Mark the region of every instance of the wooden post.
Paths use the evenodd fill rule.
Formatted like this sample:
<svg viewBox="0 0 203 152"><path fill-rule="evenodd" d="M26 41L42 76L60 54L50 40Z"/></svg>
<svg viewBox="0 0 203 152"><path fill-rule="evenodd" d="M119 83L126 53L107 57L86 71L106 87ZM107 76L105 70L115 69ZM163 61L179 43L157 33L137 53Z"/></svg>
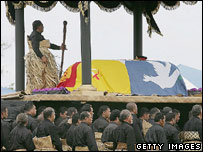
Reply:
<svg viewBox="0 0 203 152"><path fill-rule="evenodd" d="M90 24L90 4L89 2L88 9L88 23L85 23L85 19L81 13L80 12L81 26L81 50L82 68L82 85L75 91L70 94L72 95L77 95L94 96L103 96L104 93L100 91L96 91L98 90L92 86L92 82L91 65L91 41Z"/></svg>
<svg viewBox="0 0 203 152"><path fill-rule="evenodd" d="M15 28L15 38L16 56L15 73L15 90L18 91L24 90L25 86L25 73L24 60L25 48L24 39L25 41L24 32L24 8L20 8L22 9L15 9L15 21L16 19Z"/></svg>
<svg viewBox="0 0 203 152"><path fill-rule="evenodd" d="M89 19L88 23L85 23L85 19L81 13L80 12L81 28L81 51L82 67L82 85L91 85L91 43L90 22L90 3L88 6L88 19Z"/></svg>
<svg viewBox="0 0 203 152"><path fill-rule="evenodd" d="M143 53L142 48L143 50L142 44L143 46L142 42L143 44L142 39L143 35L142 28L142 9L140 5L138 5L134 11L133 15L134 19L134 59L136 59L136 56L143 56Z"/></svg>

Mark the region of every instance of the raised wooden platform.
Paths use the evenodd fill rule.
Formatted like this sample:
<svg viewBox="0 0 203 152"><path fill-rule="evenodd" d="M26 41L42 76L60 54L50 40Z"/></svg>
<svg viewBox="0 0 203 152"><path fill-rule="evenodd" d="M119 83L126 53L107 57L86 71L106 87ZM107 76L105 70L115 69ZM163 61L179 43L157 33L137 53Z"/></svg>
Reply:
<svg viewBox="0 0 203 152"><path fill-rule="evenodd" d="M36 95L26 95L22 96L17 100L24 101L39 101L37 102L46 101L52 101L59 102L57 101L67 102L71 101L88 102L119 102L126 103L130 102L143 103L183 103L181 104L188 103L193 103L197 104L202 103L202 97L185 97L169 96L165 97L153 96L113 96L91 96L83 95L69 94L65 95L61 94L38 94ZM6 98L5 95L2 99L6 100L8 99L10 100L15 99L15 100L18 98Z"/></svg>

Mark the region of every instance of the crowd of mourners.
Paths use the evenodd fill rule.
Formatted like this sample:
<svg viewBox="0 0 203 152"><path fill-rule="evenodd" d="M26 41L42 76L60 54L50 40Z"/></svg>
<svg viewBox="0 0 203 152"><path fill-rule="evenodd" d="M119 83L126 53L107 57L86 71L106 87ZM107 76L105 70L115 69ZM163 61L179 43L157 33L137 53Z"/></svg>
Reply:
<svg viewBox="0 0 203 152"><path fill-rule="evenodd" d="M69 151L108 151L120 150L137 151L135 145L147 143L155 144L164 144L162 151L168 151L168 143L183 143L188 141L182 139L179 132L192 132L190 139L195 142L202 142L202 105L194 105L189 113L189 118L187 122L186 121L182 130L178 125L180 118L180 111L176 109L172 109L171 107L163 107L161 110L156 107L149 109L145 107L140 108L138 114L138 109L136 103L128 103L123 111L116 109L112 110L108 105L102 105L98 111L98 118L93 122L94 111L92 105L88 104L84 104L78 111L75 107L61 107L59 111L59 115L57 119L55 119L55 110L51 107L40 106L36 111L36 106L31 102L27 102L24 107L24 112L17 115L16 120L12 123L7 122L6 119L8 116L8 107L1 106L1 150L8 151L20 151L24 150L31 151L44 151L48 150Z"/></svg>

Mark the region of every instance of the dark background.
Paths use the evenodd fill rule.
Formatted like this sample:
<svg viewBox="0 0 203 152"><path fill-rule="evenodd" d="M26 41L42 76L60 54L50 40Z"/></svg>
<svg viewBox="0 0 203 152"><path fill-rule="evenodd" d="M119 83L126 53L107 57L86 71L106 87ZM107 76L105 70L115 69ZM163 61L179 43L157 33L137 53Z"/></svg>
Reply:
<svg viewBox="0 0 203 152"><path fill-rule="evenodd" d="M178 124L181 130L188 119L188 116L189 112L194 104L188 103L181 104L179 103L137 103L138 109L138 114L141 107L146 107L150 109L153 107L156 107L160 109L160 110L164 108L162 107L168 106L174 109L174 108L179 110L181 113L180 120ZM56 119L58 116L58 111L61 106L70 107L76 107L78 110L79 111L83 104L81 102L77 101L47 101L35 102L36 101L32 102L35 104L37 109L41 106L53 107L55 109L56 113ZM13 120L16 118L17 114L19 114L23 107L25 103L28 103L25 101L17 101L3 100L5 101L1 101L1 105L5 105L8 107L9 115L8 119ZM94 121L97 117L97 114L98 110L101 105L108 105L110 108L112 112L113 109L117 109L121 110L125 109L127 103L122 103L108 102L110 103L104 102L86 102L92 105L94 110Z"/></svg>

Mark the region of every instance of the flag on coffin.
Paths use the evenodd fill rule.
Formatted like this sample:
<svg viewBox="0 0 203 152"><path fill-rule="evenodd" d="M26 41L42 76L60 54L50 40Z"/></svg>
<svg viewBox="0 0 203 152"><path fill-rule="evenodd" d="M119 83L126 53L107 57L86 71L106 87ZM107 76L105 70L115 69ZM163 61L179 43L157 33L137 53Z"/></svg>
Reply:
<svg viewBox="0 0 203 152"><path fill-rule="evenodd" d="M122 60L92 60L92 85L99 91L103 91L114 92L124 94L130 94L145 95L149 96L154 94L162 96L174 95L181 94L187 97L187 91L186 87L179 70L176 66L172 64L167 62L155 61L144 61ZM65 87L70 91L76 90L82 83L81 62L77 62L68 68L61 79L57 87L61 87L61 86Z"/></svg>

